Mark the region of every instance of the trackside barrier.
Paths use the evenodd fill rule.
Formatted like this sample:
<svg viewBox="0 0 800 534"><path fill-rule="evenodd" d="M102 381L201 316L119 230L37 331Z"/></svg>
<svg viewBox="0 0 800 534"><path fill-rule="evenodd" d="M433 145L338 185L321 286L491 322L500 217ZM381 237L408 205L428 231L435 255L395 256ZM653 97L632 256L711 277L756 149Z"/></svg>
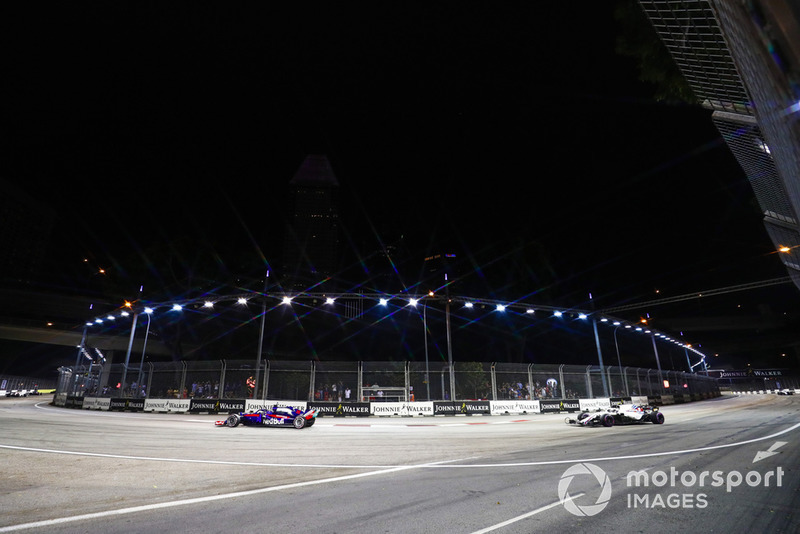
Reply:
<svg viewBox="0 0 800 534"><path fill-rule="evenodd" d="M551 364L456 362L452 366L431 362L430 368L423 363L410 361L402 362L351 361L341 362L264 360L256 367L248 360L150 362L138 369L121 363L60 368L56 394L92 397L169 399L261 399L267 402L272 399L335 403L352 401L369 402L468 401L473 398L494 401L572 399L670 394L682 398L708 394L719 395L718 379L698 374L619 366L606 367Z"/></svg>
<svg viewBox="0 0 800 534"><path fill-rule="evenodd" d="M676 395L618 397L604 398L576 399L507 400L497 401L479 400L400 402L316 402L285 400L273 401L238 399L136 399L55 395L52 404L65 408L112 411L128 411L158 413L194 413L223 414L250 411L276 406L292 406L299 409L316 408L321 416L346 417L389 417L485 415L540 414L603 410L629 403L659 406L701 400L708 397L683 396L678 400Z"/></svg>
<svg viewBox="0 0 800 534"><path fill-rule="evenodd" d="M796 394L800 395L800 389L787 388L787 390L757 390L737 391L731 392L737 394L753 395L766 394L778 394L778 391L790 391L792 395Z"/></svg>

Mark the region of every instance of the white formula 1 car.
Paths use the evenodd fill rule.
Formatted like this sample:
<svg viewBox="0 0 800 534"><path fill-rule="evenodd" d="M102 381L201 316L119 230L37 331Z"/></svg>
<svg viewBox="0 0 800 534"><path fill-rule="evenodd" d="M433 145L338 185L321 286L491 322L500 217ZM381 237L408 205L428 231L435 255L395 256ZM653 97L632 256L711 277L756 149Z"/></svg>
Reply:
<svg viewBox="0 0 800 534"><path fill-rule="evenodd" d="M591 413L587 412L580 413L576 419L567 417L565 421L568 424L574 424L584 426L604 426L609 427L619 424L648 423L659 424L664 424L664 416L657 407L646 405L623 404L618 407Z"/></svg>

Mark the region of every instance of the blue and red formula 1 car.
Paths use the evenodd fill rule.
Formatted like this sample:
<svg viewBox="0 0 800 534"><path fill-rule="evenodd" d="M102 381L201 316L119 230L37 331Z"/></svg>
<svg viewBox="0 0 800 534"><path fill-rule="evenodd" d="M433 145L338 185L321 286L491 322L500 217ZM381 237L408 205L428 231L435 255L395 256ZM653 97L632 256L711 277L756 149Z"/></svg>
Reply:
<svg viewBox="0 0 800 534"><path fill-rule="evenodd" d="M290 406L284 407L280 407L276 405L269 409L261 409L251 412L243 412L230 414L225 421L215 421L215 426L222 426L235 427L241 424L248 426L292 426L298 429L309 427L315 423L318 411L317 409L302 410Z"/></svg>

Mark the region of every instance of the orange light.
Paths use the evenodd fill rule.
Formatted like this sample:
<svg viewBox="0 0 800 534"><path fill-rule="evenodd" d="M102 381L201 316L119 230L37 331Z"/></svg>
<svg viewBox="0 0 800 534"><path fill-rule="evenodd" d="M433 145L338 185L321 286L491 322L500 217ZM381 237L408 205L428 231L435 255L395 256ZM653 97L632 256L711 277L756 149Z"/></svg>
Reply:
<svg viewBox="0 0 800 534"><path fill-rule="evenodd" d="M128 308L130 308L132 307L132 303L129 301L125 301L124 306Z"/></svg>
<svg viewBox="0 0 800 534"><path fill-rule="evenodd" d="M777 249L781 252L787 253L790 252L791 248L787 246L782 246Z"/></svg>

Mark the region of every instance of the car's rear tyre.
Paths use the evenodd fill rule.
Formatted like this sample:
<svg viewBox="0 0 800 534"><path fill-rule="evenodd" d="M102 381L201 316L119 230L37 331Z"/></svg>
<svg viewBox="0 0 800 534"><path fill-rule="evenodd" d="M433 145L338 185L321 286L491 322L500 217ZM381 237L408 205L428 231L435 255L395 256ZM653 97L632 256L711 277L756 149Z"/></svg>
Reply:
<svg viewBox="0 0 800 534"><path fill-rule="evenodd" d="M654 425L655 424L663 424L665 420L664 416L661 412L656 412L651 415L651 419Z"/></svg>
<svg viewBox="0 0 800 534"><path fill-rule="evenodd" d="M240 421L240 417L236 414L230 414L226 420L226 426L231 427L235 427L239 425Z"/></svg>
<svg viewBox="0 0 800 534"><path fill-rule="evenodd" d="M611 414L607 414L603 416L602 421L603 426L607 427L611 427L614 426L614 418Z"/></svg>
<svg viewBox="0 0 800 534"><path fill-rule="evenodd" d="M303 429L306 425L306 419L301 415L302 416L297 416L293 421L293 426L298 429Z"/></svg>

